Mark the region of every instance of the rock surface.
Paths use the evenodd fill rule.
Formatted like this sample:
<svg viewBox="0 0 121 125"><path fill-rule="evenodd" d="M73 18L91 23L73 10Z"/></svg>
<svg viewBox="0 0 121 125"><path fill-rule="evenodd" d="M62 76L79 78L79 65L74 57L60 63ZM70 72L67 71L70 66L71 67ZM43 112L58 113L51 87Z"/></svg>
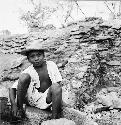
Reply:
<svg viewBox="0 0 121 125"><path fill-rule="evenodd" d="M75 122L72 121L64 118L60 118L62 119L52 120L48 120L41 123L41 125L76 125Z"/></svg>

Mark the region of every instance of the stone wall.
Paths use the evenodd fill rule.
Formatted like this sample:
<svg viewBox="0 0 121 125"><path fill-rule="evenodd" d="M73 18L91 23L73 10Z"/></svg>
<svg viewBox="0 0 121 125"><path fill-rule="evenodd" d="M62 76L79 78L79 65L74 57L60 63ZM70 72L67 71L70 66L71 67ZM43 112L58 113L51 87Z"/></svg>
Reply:
<svg viewBox="0 0 121 125"><path fill-rule="evenodd" d="M41 42L44 41L45 45L49 50L46 54L47 60L53 60L58 66L63 78L63 82L62 83L63 89L64 99L66 103L70 106L75 108L79 110L83 109L85 105L95 100L96 98L96 93L100 91L102 87L113 86L120 86L120 80L119 76L116 80L112 76L110 72L114 72L118 77L120 74L120 34L121 26L105 22L101 19L93 18L88 18L83 21L81 21L70 23L67 27L60 29L56 30L58 29L43 30L43 32L31 32L30 34L26 34L13 36L6 38L1 38L0 43L1 52L5 54L20 56L16 60L12 62L12 68L10 65L9 70L3 68L1 75L1 84L4 85L8 81L13 83L18 77L21 71L25 69L29 64L26 59L27 58L20 55L16 53L25 48L26 44L28 44L32 39L37 40Z"/></svg>

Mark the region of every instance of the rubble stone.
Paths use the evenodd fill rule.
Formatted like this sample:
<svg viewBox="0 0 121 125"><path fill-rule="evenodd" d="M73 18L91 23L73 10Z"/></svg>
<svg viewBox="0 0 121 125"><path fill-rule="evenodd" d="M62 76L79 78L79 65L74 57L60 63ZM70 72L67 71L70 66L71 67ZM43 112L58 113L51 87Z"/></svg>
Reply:
<svg viewBox="0 0 121 125"><path fill-rule="evenodd" d="M64 118L60 118L62 119L53 120L49 120L42 122L42 124L40 125L76 125L75 122L74 122L71 120L66 119Z"/></svg>

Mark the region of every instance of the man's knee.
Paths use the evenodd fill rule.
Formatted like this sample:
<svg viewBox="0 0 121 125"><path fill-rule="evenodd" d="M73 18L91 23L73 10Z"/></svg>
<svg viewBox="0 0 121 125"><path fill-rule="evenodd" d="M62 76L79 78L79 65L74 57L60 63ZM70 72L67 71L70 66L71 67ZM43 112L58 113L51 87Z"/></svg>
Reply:
<svg viewBox="0 0 121 125"><path fill-rule="evenodd" d="M46 100L46 103L49 104L51 103L53 99L55 100L60 99L58 100L62 100L62 90L61 86L57 83L58 84L52 84L48 92Z"/></svg>
<svg viewBox="0 0 121 125"><path fill-rule="evenodd" d="M29 86L31 79L30 75L26 73L27 74L24 73L20 75L22 76L19 77L18 83L18 87L25 87L25 88Z"/></svg>
<svg viewBox="0 0 121 125"><path fill-rule="evenodd" d="M60 94L58 95L62 94L62 90L61 86L57 83L58 84L52 84L51 89L52 93L57 95Z"/></svg>

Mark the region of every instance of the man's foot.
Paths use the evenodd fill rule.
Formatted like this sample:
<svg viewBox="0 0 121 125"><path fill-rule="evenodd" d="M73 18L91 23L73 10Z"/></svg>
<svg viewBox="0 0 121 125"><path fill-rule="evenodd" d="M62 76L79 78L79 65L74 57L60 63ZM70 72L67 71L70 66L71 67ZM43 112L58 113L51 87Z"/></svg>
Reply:
<svg viewBox="0 0 121 125"><path fill-rule="evenodd" d="M12 114L11 121L12 123L16 123L20 122L24 120L28 120L24 110L23 109L19 109L17 113L17 116L13 116Z"/></svg>
<svg viewBox="0 0 121 125"><path fill-rule="evenodd" d="M22 119L26 118L26 115L24 110L23 109L19 109L17 114L18 118Z"/></svg>

